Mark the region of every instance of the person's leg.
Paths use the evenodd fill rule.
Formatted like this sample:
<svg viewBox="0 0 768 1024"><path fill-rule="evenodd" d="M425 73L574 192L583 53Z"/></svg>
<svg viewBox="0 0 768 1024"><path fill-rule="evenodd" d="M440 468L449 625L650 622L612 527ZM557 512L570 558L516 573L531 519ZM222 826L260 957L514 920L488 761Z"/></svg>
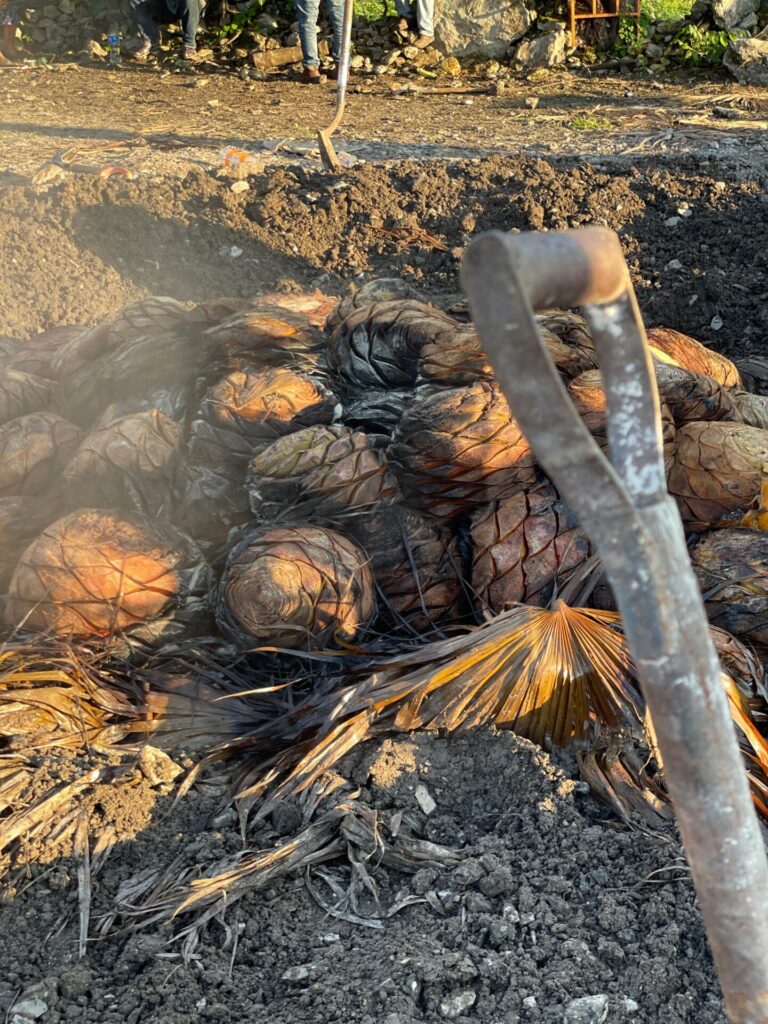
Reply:
<svg viewBox="0 0 768 1024"><path fill-rule="evenodd" d="M15 60L18 55L16 43L16 24L5 24L3 27L3 44L2 51L8 60Z"/></svg>
<svg viewBox="0 0 768 1024"><path fill-rule="evenodd" d="M299 27L299 35L303 58L303 64L305 68L317 68L319 63L317 44L317 24L319 9L319 0L296 0L296 10Z"/></svg>
<svg viewBox="0 0 768 1024"><path fill-rule="evenodd" d="M395 0L395 4L396 12L400 19L412 24L414 18L414 12L411 4L411 0Z"/></svg>
<svg viewBox="0 0 768 1024"><path fill-rule="evenodd" d="M417 0L417 20L419 33L422 38L427 38L432 39L434 36L434 0Z"/></svg>
<svg viewBox="0 0 768 1024"><path fill-rule="evenodd" d="M332 30L332 55L335 61L339 60L341 48L343 29L344 7L344 0L326 0L326 7Z"/></svg>
<svg viewBox="0 0 768 1024"><path fill-rule="evenodd" d="M159 29L152 15L152 6L149 0L130 0L129 7L129 13L136 26L141 37L144 41L144 45L136 55L146 54L150 48L155 49L160 47L160 34Z"/></svg>
<svg viewBox="0 0 768 1024"><path fill-rule="evenodd" d="M200 9L199 0L185 0L184 6L182 11L181 20L185 53L192 53L196 52L196 37L200 16Z"/></svg>

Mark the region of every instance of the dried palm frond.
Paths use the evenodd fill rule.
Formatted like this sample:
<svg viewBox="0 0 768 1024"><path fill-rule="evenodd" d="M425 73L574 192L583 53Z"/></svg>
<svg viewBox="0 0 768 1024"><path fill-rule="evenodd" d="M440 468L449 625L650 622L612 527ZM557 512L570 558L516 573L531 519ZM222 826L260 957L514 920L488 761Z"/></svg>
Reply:
<svg viewBox="0 0 768 1024"><path fill-rule="evenodd" d="M677 427L693 421L741 421L745 418L740 413L735 395L729 392L712 378L680 367L657 363L653 367L661 400L669 409Z"/></svg>
<svg viewBox="0 0 768 1024"><path fill-rule="evenodd" d="M117 634L126 644L155 645L204 630L207 621L209 594L212 582L209 568L196 544L166 523L138 514L123 517L111 511L86 509L66 515L46 528L21 556L9 587L6 620L9 626L67 636L97 636L109 638Z"/></svg>
<svg viewBox="0 0 768 1024"><path fill-rule="evenodd" d="M747 509L760 493L765 467L768 463L768 431L738 423L716 422L686 424L677 431L674 463L668 478L669 491L677 499L684 522L691 529L705 529L721 521L730 514Z"/></svg>
<svg viewBox="0 0 768 1024"><path fill-rule="evenodd" d="M190 453L193 458L217 467L227 463L246 463L257 449L282 436L304 427L329 424L339 417L341 409L336 398L321 381L287 368L233 370L207 391L201 406L201 418L193 423Z"/></svg>
<svg viewBox="0 0 768 1024"><path fill-rule="evenodd" d="M583 373L571 381L568 386L572 400L584 423L595 438L601 449L609 453L607 404L600 370L591 370ZM674 461L676 428L672 415L665 403L660 401L663 452L666 471L669 476Z"/></svg>
<svg viewBox="0 0 768 1024"><path fill-rule="evenodd" d="M259 521L267 523L289 516L305 518L314 514L329 517L352 516L373 506L391 504L398 497L398 487L383 451L376 447L366 435L338 425L308 427L278 439L255 455L249 466L247 482L251 508Z"/></svg>
<svg viewBox="0 0 768 1024"><path fill-rule="evenodd" d="M344 411L344 422L351 427L362 428L370 432L385 435L391 435L400 421L405 411L414 402L414 393L412 389L394 389L380 390L368 389L360 394L347 400Z"/></svg>
<svg viewBox="0 0 768 1024"><path fill-rule="evenodd" d="M34 336L25 342L17 354L13 356L7 364L7 368L55 380L56 376L53 367L53 362L57 353L61 347L84 332L87 328L80 326L53 328Z"/></svg>
<svg viewBox="0 0 768 1024"><path fill-rule="evenodd" d="M235 368L244 365L256 368L285 366L308 372L315 370L323 361L327 340L311 315L276 304L260 301L204 332L206 342L213 345L216 356L216 365Z"/></svg>
<svg viewBox="0 0 768 1024"><path fill-rule="evenodd" d="M485 381L465 388L442 389L420 396L402 418L389 451L390 459L398 476L406 501L421 512L440 518L451 518L477 505L510 496L535 482L536 476L534 456L498 387Z"/></svg>
<svg viewBox="0 0 768 1024"><path fill-rule="evenodd" d="M591 554L591 544L571 511L548 484L478 509L471 521L472 559L472 589L481 611L496 614L517 603L548 606L556 587L565 583L574 570L584 563Z"/></svg>
<svg viewBox="0 0 768 1024"><path fill-rule="evenodd" d="M768 397L741 390L735 390L730 394L739 417L745 424L763 429L768 429Z"/></svg>
<svg viewBox="0 0 768 1024"><path fill-rule="evenodd" d="M234 297L223 297L199 303L187 311L184 322L193 334L201 332L219 324L246 309L249 304L248 300Z"/></svg>
<svg viewBox="0 0 768 1024"><path fill-rule="evenodd" d="M56 508L50 500L21 496L0 497L0 594L5 593L14 570L23 551L57 515Z"/></svg>
<svg viewBox="0 0 768 1024"><path fill-rule="evenodd" d="M393 302L406 302L412 300L421 301L421 297L408 281L400 278L380 278L367 282L358 289L352 291L338 302L334 310L330 312L326 324L327 329L333 330L357 309L375 304Z"/></svg>
<svg viewBox="0 0 768 1024"><path fill-rule="evenodd" d="M232 550L227 561L219 591L216 616L222 632L244 649L270 644L280 648L318 649L334 642L353 641L375 616L376 606L372 575L364 553L355 543L330 530L308 525L294 528L273 528L253 532Z"/></svg>
<svg viewBox="0 0 768 1024"><path fill-rule="evenodd" d="M348 390L353 394L365 389L407 388L416 382L422 349L442 333L467 335L466 328L435 307L414 300L384 302L357 308L335 328L330 342L329 359L331 367L339 376Z"/></svg>
<svg viewBox="0 0 768 1024"><path fill-rule="evenodd" d="M379 605L390 628L410 634L425 634L444 624L456 621L462 617L464 609L461 564L458 541L432 521L398 504L352 519L345 527L365 551L369 559L379 597Z"/></svg>
<svg viewBox="0 0 768 1024"><path fill-rule="evenodd" d="M768 642L768 534L743 528L727 528L702 535L691 552L691 559L705 599L705 606L710 622L734 635L764 644Z"/></svg>
<svg viewBox="0 0 768 1024"><path fill-rule="evenodd" d="M648 331L648 341L653 348L660 350L672 359L679 366L689 370L712 378L723 387L728 388L740 387L742 382L737 367L730 359L715 352L691 337L669 328L659 327Z"/></svg>
<svg viewBox="0 0 768 1024"><path fill-rule="evenodd" d="M54 383L48 379L24 372L10 369L0 373L0 425L28 414L44 410L51 398Z"/></svg>
<svg viewBox="0 0 768 1024"><path fill-rule="evenodd" d="M27 415L0 426L0 496L21 495L38 495L57 484L61 472L76 450L82 438L82 433L77 426L52 413L42 412Z"/></svg>
<svg viewBox="0 0 768 1024"><path fill-rule="evenodd" d="M305 315L312 325L320 329L325 328L329 317L339 305L337 297L327 295L317 290L310 293L301 292L289 293L272 292L259 295L250 300L250 304L255 307L273 306L286 311Z"/></svg>
<svg viewBox="0 0 768 1024"><path fill-rule="evenodd" d="M105 320L60 346L52 361L52 370L57 380L65 381L86 364L114 350L122 344L147 335L161 334L173 329L185 320L189 311L185 305L172 298L163 296L150 296L126 307L115 317Z"/></svg>
<svg viewBox="0 0 768 1024"><path fill-rule="evenodd" d="M157 410L153 409L121 418L90 433L84 440L63 472L71 503L83 506L141 512L151 516L169 518L173 507L175 481L183 452L183 432L181 426Z"/></svg>

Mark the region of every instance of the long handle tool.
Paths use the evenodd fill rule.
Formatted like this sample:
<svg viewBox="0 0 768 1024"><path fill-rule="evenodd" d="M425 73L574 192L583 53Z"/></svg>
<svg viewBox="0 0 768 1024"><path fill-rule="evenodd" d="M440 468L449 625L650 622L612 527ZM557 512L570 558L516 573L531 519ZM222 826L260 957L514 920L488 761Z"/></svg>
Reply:
<svg viewBox="0 0 768 1024"><path fill-rule="evenodd" d="M345 0L343 18L341 48L338 61L337 76L336 106L334 116L329 126L318 131L318 144L323 165L329 170L338 173L342 172L343 168L334 148L331 137L341 123L345 110L351 48L351 35L353 15L353 0Z"/></svg>
<svg viewBox="0 0 768 1024"><path fill-rule="evenodd" d="M727 1015L732 1024L768 1024L768 864L698 587L691 567L678 509L667 493L662 452L658 394L643 325L617 235L597 227L568 232L509 236L496 231L479 237L468 248L462 264L462 279L479 334L512 410L542 466L592 538L612 586L656 732L661 757L724 995ZM556 307L583 306L591 326L607 399L610 464L579 418L542 343L533 312Z"/></svg>

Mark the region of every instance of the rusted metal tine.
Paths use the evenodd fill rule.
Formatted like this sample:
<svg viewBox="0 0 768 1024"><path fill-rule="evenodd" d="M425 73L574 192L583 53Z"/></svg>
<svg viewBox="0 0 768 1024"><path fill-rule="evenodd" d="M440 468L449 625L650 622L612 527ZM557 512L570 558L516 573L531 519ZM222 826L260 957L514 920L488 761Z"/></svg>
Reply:
<svg viewBox="0 0 768 1024"><path fill-rule="evenodd" d="M732 1024L768 1024L768 864L699 591L691 568L678 509L666 491L658 397L646 336L617 235L599 227L569 232L510 236L496 231L479 237L469 247L462 263L462 279L478 331L511 408L544 469L593 539L614 591L654 725L667 780ZM591 325L607 398L610 464L582 423L542 343L533 312L555 306L583 306Z"/></svg>

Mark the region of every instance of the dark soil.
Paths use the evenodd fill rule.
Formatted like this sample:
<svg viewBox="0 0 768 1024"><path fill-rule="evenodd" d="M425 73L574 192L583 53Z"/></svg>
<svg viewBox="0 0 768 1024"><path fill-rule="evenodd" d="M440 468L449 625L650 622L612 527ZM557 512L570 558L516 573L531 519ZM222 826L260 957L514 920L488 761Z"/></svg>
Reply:
<svg viewBox="0 0 768 1024"><path fill-rule="evenodd" d="M0 191L0 333L23 335L53 325L95 321L145 293L169 294L186 301L225 295L245 296L286 284L340 290L349 282L376 275L404 275L430 294L455 293L461 249L474 234L487 230L557 229L592 223L605 223L621 235L647 325L667 325L690 333L724 352L743 354L766 352L768 308L762 298L768 291L768 200L761 184L701 159L625 166L496 157L474 161L363 165L339 179L306 169L277 169L250 178L250 191L234 195L227 183L199 170L180 181L166 178L134 182L78 176L43 196L20 186Z"/></svg>
<svg viewBox="0 0 768 1024"><path fill-rule="evenodd" d="M288 877L247 898L210 924L190 963L181 961L169 927L91 941L87 957L78 961L74 863L29 867L33 883L0 910L0 1010L35 993L46 1003L43 1024L73 1021L124 1024L187 1024L193 1020L246 1024L410 1024L415 1021L484 1021L493 1024L562 1023L569 1002L584 995L608 997L608 1024L722 1024L724 1018L690 881L674 837L628 831L610 819L572 776L572 766L513 736L479 731L446 740L432 735L378 742L350 756L340 769L375 810L411 814L426 839L464 851L463 862L448 871L424 867L412 876L379 866L374 853L367 862L383 911L410 894L425 900L400 910L377 930L328 916L310 897L300 877ZM211 792L199 787L170 811L171 796L158 796L152 825L119 843L94 882L94 929L125 878L179 858L180 867L193 862L208 867L240 844L234 819L216 829L204 823L214 804ZM136 802L145 807L144 790L116 789L137 824ZM422 783L437 804L429 818L420 812L413 791ZM345 889L351 878L347 861L323 868ZM312 884L330 904L336 899L316 870Z"/></svg>

